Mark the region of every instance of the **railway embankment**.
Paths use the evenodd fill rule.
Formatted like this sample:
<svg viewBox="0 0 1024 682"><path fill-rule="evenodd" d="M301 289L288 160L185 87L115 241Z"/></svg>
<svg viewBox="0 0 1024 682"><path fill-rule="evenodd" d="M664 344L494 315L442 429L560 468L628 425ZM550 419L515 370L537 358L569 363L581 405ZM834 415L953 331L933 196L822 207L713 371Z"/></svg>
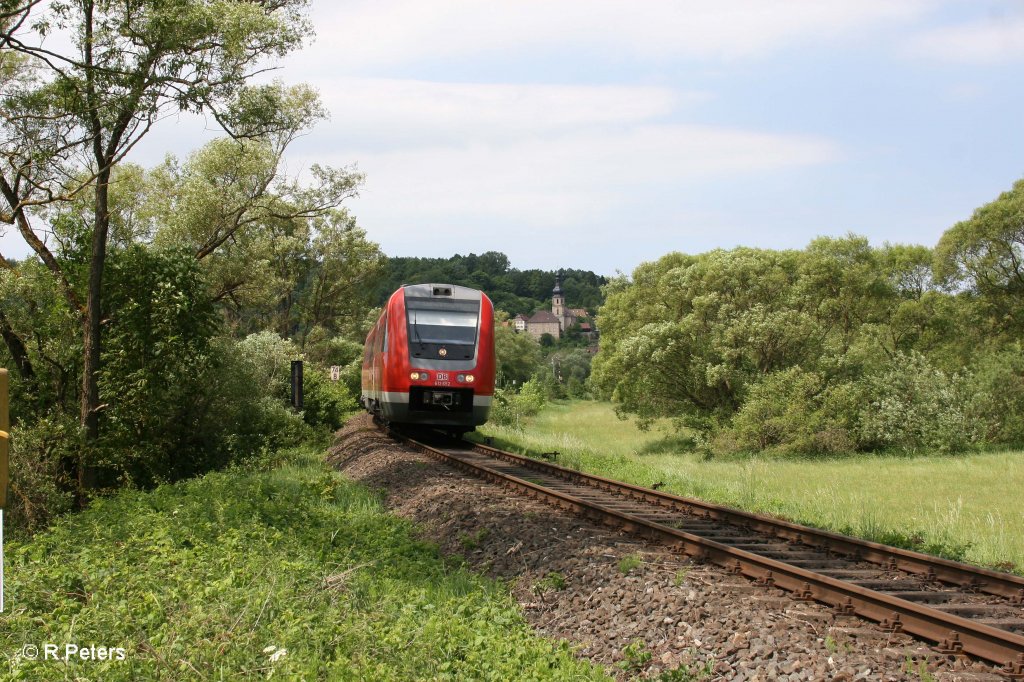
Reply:
<svg viewBox="0 0 1024 682"><path fill-rule="evenodd" d="M661 679L820 680L1001 680L992 667L968 659L946 657L903 634L886 632L866 622L814 603L797 601L772 588L760 587L719 567L693 564L663 547L593 523L461 473L393 441L372 428L365 417L357 417L342 430L331 461L346 474L380 491L389 507L420 524L447 555L456 556L475 569L507 581L531 624L543 634L571 642L580 656L602 664L623 677L635 675Z"/></svg>

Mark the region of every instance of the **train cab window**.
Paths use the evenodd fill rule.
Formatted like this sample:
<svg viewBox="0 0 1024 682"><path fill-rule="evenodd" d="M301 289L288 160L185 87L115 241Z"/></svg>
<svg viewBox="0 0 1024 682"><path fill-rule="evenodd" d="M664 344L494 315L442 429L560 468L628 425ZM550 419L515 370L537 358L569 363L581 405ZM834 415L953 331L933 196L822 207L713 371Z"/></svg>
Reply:
<svg viewBox="0 0 1024 682"><path fill-rule="evenodd" d="M473 344L476 340L477 328L477 314L472 312L425 310L411 310L409 314L410 333L415 341L426 343Z"/></svg>
<svg viewBox="0 0 1024 682"><path fill-rule="evenodd" d="M479 314L479 301L445 301L443 308L437 301L423 302L407 299L407 313L408 335L411 354L415 357L435 357L439 359L460 360L473 357L478 332Z"/></svg>

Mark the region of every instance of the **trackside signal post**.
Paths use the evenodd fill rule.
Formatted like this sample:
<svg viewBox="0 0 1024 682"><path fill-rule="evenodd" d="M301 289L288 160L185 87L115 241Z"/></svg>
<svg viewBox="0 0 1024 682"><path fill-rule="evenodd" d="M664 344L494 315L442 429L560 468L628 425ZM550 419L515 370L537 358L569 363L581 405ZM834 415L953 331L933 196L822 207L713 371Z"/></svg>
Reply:
<svg viewBox="0 0 1024 682"><path fill-rule="evenodd" d="M303 399L303 361L294 359L291 363L291 379L290 383L291 393L291 403L293 408L297 410L302 410L304 406Z"/></svg>

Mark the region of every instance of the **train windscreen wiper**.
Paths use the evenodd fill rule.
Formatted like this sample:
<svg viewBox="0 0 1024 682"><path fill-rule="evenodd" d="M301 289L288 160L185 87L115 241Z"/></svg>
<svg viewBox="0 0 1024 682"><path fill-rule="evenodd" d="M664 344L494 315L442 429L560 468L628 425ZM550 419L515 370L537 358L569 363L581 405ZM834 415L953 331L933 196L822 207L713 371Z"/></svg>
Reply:
<svg viewBox="0 0 1024 682"><path fill-rule="evenodd" d="M423 343L418 330L418 326L417 319L418 319L416 311L414 310L413 328L417 343L419 344L422 349Z"/></svg>

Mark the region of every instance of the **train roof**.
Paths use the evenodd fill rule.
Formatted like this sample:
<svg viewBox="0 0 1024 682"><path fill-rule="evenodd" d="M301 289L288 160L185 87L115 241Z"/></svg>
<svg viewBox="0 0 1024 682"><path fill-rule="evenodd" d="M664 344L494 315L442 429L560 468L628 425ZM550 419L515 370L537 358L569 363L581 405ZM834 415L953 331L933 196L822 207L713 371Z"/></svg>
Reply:
<svg viewBox="0 0 1024 682"><path fill-rule="evenodd" d="M407 297L479 301L483 295L481 291L474 289L457 285L436 283L423 283L425 284L405 285L401 287Z"/></svg>

